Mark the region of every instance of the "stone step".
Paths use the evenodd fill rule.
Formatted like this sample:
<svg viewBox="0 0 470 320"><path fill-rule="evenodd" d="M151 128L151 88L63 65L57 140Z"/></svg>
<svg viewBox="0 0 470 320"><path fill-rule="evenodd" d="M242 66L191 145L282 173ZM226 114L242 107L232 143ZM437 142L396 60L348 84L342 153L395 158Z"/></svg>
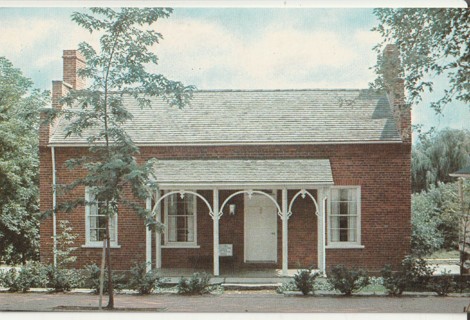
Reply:
<svg viewBox="0 0 470 320"><path fill-rule="evenodd" d="M223 283L222 286L225 290L254 290L252 291L259 290L276 290L280 285L281 287L282 283L258 283L254 284L242 283Z"/></svg>

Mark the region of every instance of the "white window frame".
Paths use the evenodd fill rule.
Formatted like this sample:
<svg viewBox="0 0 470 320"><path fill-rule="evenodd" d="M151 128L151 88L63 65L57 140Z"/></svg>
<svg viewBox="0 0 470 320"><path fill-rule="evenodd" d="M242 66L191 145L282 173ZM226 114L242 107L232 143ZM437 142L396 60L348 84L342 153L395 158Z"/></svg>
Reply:
<svg viewBox="0 0 470 320"><path fill-rule="evenodd" d="M85 201L87 202L85 205L85 245L82 245L82 247L87 248L103 248L103 240L97 241L91 241L91 228L90 224L91 204L89 204L91 198L92 188L88 187L85 190ZM118 245L118 216L116 213L113 217L114 221L114 226L115 240L111 240L111 248L119 248L122 246Z"/></svg>
<svg viewBox="0 0 470 320"><path fill-rule="evenodd" d="M186 197L190 196L194 198L193 208L194 212L194 224L193 222L194 241L190 242L169 242L169 223L168 212L169 204L168 206L169 198L173 196L178 199L182 195L178 194L174 194L164 198L164 223L165 227L164 238L164 245L162 245L162 248L201 248L197 243L197 196L193 194L188 193L183 196Z"/></svg>
<svg viewBox="0 0 470 320"><path fill-rule="evenodd" d="M338 248L343 249L352 248L350 249L365 248L361 243L361 186L351 186L345 185L343 186L333 186L330 188L328 205L327 224L327 239L328 243L326 247L331 249ZM333 198L332 194L334 189L356 189L356 213L356 241L332 241L332 233L331 229L332 223L332 200Z"/></svg>

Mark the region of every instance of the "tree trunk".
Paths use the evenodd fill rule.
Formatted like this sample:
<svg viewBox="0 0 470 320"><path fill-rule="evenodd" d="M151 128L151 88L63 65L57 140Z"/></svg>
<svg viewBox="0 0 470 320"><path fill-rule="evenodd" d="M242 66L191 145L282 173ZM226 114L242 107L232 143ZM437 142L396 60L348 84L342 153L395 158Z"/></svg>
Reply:
<svg viewBox="0 0 470 320"><path fill-rule="evenodd" d="M102 258L100 270L100 278L99 297L99 310L103 309L102 308L103 289L104 285L104 277L105 265L106 249L107 245L106 244L107 240L105 239L104 238L103 243Z"/></svg>
<svg viewBox="0 0 470 320"><path fill-rule="evenodd" d="M114 294L112 276L111 259L110 255L111 251L111 244L110 240L109 223L110 218L111 217L107 216L106 223L106 239L107 243L106 254L106 260L108 268L108 290L109 298L108 302L107 309L113 309L114 307Z"/></svg>

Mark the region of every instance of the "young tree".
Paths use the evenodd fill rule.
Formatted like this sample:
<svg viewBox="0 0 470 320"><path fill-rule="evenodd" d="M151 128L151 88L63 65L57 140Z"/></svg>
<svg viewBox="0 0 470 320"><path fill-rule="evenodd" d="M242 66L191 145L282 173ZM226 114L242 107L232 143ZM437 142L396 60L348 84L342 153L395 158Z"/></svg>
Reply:
<svg viewBox="0 0 470 320"><path fill-rule="evenodd" d="M72 20L89 31L100 33L100 48L96 49L87 43L80 43L79 50L86 58L87 66L78 71L78 75L88 79L89 86L83 90L72 90L62 101L67 107L55 114L63 116L69 123L66 129L68 135L86 135L89 143L89 155L67 161L67 165L71 170L80 167L85 169L87 174L66 187L68 191L80 186L93 187L94 198L99 204L100 214L106 215L106 261L108 272L108 284L109 300L107 308L114 308L109 227L111 218L117 214L120 206L129 206L143 217L148 217L150 213L144 206L144 199L149 196L149 178L152 174L152 160L139 164L136 159L139 150L123 126L134 117L123 104L123 98L132 97L142 108L151 107L151 97L160 96L168 102L169 106L183 107L189 102L193 88L168 79L161 75L149 72L149 67L157 64L157 57L152 51L152 46L158 43L163 36L150 28L159 19L168 17L173 10L157 8L124 8L117 10L110 8L90 8L91 14L75 12L72 16ZM125 191L131 191L133 197L126 197Z"/></svg>
<svg viewBox="0 0 470 320"><path fill-rule="evenodd" d="M468 43L468 36L470 32L470 11L464 8L414 9L400 9L383 8L375 9L374 13L378 20L378 25L372 29L382 35L382 41L374 47L378 54L378 62L375 67L376 72L378 76L374 84L376 88L383 88L384 83L382 54L383 48L387 43L395 43L398 47L401 54L401 63L403 68L401 76L404 77L409 105L421 101L423 92L433 90L433 83L429 78L438 75L445 75L448 80L449 86L438 100L431 103L431 107L439 114L444 105L451 103L454 99L469 104L470 100L470 47Z"/></svg>
<svg viewBox="0 0 470 320"><path fill-rule="evenodd" d="M13 67L12 63L4 57L0 57L0 260L4 260L9 263L25 263L27 259L37 259L39 243L39 220L38 191L39 177L38 144L39 110L49 102L49 93L33 89L33 84L31 80L25 77L19 69Z"/></svg>
<svg viewBox="0 0 470 320"><path fill-rule="evenodd" d="M417 255L425 255L441 249L452 250L457 249L459 240L460 214L460 208L456 183L438 183L437 186L432 185L429 190L413 194L412 199L412 239L411 237L412 252Z"/></svg>

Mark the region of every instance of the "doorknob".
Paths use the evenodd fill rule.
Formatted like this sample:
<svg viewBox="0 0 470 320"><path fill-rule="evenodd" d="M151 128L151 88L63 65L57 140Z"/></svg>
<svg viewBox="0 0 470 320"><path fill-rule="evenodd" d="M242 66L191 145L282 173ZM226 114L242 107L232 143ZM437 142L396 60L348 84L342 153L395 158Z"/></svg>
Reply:
<svg viewBox="0 0 470 320"><path fill-rule="evenodd" d="M270 233L273 235L275 235L275 232Z"/></svg>

